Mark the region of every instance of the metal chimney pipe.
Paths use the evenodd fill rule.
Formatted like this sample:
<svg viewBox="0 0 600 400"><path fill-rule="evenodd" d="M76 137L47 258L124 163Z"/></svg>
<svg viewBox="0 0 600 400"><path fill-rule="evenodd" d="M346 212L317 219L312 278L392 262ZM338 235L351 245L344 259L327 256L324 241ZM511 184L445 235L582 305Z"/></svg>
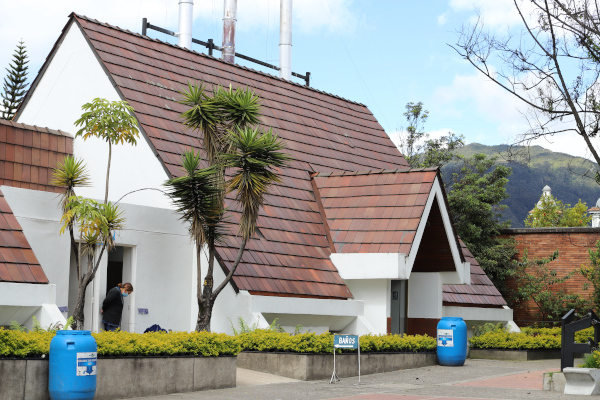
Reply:
<svg viewBox="0 0 600 400"><path fill-rule="evenodd" d="M222 60L229 62L234 63L235 59L235 31L237 8L237 0L225 0L224 3L223 32L222 51L221 56Z"/></svg>
<svg viewBox="0 0 600 400"><path fill-rule="evenodd" d="M191 50L192 42L193 11L193 0L179 0L179 20L178 45Z"/></svg>
<svg viewBox="0 0 600 400"><path fill-rule="evenodd" d="M291 80L291 74L292 72L291 67L292 45L292 0L280 0L280 42L279 46L280 70L280 78Z"/></svg>

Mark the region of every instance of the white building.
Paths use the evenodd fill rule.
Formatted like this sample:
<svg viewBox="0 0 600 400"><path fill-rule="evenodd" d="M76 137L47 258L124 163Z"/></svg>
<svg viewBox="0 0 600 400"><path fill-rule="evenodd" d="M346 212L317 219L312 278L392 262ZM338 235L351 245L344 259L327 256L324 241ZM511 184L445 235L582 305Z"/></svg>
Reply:
<svg viewBox="0 0 600 400"><path fill-rule="evenodd" d="M86 327L95 331L101 327L99 309L106 292L118 282L131 282L136 290L125 302L123 330L139 332L156 323L167 329L190 331L195 328L197 313L194 249L187 232L161 188L166 179L180 174L179 164L185 148L201 148L201 137L181 125L179 115L185 108L176 101L188 82L204 82L209 86L251 87L262 98L262 125L271 127L283 138L294 163L283 171L283 183L275 187L258 219L259 232L249 244L233 280L217 299L212 321L212 330L229 332L240 316L248 324L266 327L276 318L285 328L301 324L308 330L366 333L406 332L435 334L435 327L441 316L460 316L469 321L510 321L513 313L455 234L438 170L409 170L408 165L366 106L308 87L72 14L15 117L15 122L54 128L71 134L77 131L73 123L82 114L81 105L99 97L111 100L127 100L134 109L142 137L136 146L113 146L109 199L124 205L128 227L116 233L117 250L104 258L99 273L87 291ZM22 173L20 177L4 178L1 189L50 283L56 286L55 303L66 315L73 309L77 286L70 266L68 237L58 235L60 215L53 186L38 187ZM103 199L108 146L100 140L85 140L72 138L74 156L85 159L95 186L78 190L78 195ZM230 236L218 251L221 264L214 282L222 280L237 252L238 237ZM0 326L9 323L3 310L11 305L5 285L17 285L18 279L3 279L0 271ZM14 169L27 167L27 159L10 160ZM12 130L28 132L40 129L12 124ZM28 148L14 133L12 146Z"/></svg>

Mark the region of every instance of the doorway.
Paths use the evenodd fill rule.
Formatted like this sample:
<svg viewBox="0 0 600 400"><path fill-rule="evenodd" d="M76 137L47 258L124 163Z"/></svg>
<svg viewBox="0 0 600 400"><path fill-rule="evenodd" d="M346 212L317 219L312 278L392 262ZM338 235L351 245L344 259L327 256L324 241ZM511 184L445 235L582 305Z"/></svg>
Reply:
<svg viewBox="0 0 600 400"><path fill-rule="evenodd" d="M122 246L116 246L108 255L106 266L105 283L104 292L100 300L100 306L109 290L115 287L120 283L124 283L128 282L133 284L132 258L133 248ZM126 331L133 331L131 326L133 321L132 312L132 298L128 297L124 299L121 323L121 330Z"/></svg>
<svg viewBox="0 0 600 400"><path fill-rule="evenodd" d="M115 249L108 254L108 258L106 278L106 287L105 294L111 289L115 287L120 283L123 283L123 258L124 248L118 245Z"/></svg>
<svg viewBox="0 0 600 400"><path fill-rule="evenodd" d="M390 309L391 313L391 334L406 334L407 316L407 280L391 280L391 305Z"/></svg>

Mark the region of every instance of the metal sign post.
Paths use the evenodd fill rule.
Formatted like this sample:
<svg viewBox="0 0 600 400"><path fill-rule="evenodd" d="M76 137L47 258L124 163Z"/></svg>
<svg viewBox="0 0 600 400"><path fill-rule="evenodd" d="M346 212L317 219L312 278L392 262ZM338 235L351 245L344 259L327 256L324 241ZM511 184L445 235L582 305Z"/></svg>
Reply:
<svg viewBox="0 0 600 400"><path fill-rule="evenodd" d="M336 371L336 348L357 349L358 351L358 369L359 385L360 383L360 352L359 335L342 335L334 334L334 347L333 351L334 361L334 366L332 375L330 383L335 383L340 381Z"/></svg>

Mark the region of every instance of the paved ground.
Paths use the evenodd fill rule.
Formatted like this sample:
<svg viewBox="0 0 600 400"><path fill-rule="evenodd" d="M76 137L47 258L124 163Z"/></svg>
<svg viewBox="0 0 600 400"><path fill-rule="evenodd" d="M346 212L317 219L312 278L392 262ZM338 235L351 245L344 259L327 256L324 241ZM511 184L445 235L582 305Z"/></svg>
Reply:
<svg viewBox="0 0 600 400"><path fill-rule="evenodd" d="M344 379L336 384L329 384L329 381L298 381L253 371L238 369L238 387L234 388L182 394L148 397L144 400L204 400L209 399L222 400L226 399L247 400L326 400L446 400L459 399L466 400L499 399L505 400L520 399L540 400L545 399L575 399L582 400L581 396L565 395L560 393L542 391L542 372L559 371L560 360L520 362L485 360L467 360L464 367L450 367L436 366L363 376L359 386L357 377Z"/></svg>

